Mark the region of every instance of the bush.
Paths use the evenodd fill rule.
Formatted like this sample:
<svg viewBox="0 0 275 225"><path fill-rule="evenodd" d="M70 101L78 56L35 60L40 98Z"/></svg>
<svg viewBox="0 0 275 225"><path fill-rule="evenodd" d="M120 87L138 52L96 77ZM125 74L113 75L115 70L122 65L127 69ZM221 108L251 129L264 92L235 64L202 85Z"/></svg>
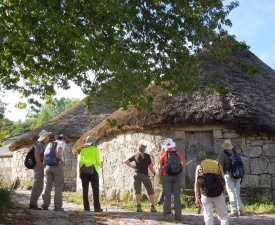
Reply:
<svg viewBox="0 0 275 225"><path fill-rule="evenodd" d="M11 201L11 192L7 190L1 188L0 191L0 216L4 214L9 208L12 208L13 204Z"/></svg>

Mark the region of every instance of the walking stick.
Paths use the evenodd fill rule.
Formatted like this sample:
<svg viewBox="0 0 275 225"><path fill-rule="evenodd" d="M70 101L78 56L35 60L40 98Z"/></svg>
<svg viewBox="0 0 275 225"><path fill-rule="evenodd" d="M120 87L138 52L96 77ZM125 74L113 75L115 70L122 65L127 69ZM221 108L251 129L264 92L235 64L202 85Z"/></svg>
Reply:
<svg viewBox="0 0 275 225"><path fill-rule="evenodd" d="M102 168L102 173L103 187L103 193L105 200L105 204L106 210L107 212L107 202L105 188L104 176L103 169L103 165Z"/></svg>

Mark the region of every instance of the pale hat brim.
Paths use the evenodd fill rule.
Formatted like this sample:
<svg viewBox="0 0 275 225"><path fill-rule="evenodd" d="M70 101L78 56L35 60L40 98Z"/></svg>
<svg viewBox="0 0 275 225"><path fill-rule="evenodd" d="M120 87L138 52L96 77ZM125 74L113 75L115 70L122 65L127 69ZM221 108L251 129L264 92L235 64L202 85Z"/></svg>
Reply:
<svg viewBox="0 0 275 225"><path fill-rule="evenodd" d="M38 141L43 141L46 137L51 135L52 132L49 132L44 130L40 132Z"/></svg>
<svg viewBox="0 0 275 225"><path fill-rule="evenodd" d="M91 136L87 136L86 139L85 145L83 146L89 146L96 143L97 139Z"/></svg>

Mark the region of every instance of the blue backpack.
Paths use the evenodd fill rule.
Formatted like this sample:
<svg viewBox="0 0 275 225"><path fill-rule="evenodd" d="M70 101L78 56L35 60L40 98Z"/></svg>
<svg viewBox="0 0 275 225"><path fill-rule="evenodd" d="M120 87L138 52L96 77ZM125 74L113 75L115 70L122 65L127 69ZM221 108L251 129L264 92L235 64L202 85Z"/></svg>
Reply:
<svg viewBox="0 0 275 225"><path fill-rule="evenodd" d="M57 155L56 156L57 152L57 142L50 142L46 147L44 154L43 164L45 165L52 166L53 166L58 164Z"/></svg>
<svg viewBox="0 0 275 225"><path fill-rule="evenodd" d="M244 166L241 158L240 155L237 154L235 150L231 149L233 150L233 154L231 154L227 151L226 150L224 151L229 158L230 160L229 171L232 178L237 179L242 178L244 175Z"/></svg>

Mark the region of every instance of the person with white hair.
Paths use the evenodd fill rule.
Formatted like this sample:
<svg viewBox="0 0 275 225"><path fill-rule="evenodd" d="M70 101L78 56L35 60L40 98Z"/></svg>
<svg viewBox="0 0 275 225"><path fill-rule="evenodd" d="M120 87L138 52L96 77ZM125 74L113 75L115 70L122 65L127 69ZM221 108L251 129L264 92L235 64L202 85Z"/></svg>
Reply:
<svg viewBox="0 0 275 225"><path fill-rule="evenodd" d="M51 132L45 131L47 130L42 130L39 134L39 138L36 143L35 146L35 151L34 151L36 163L33 169L34 171L34 179L33 186L31 192L30 202L29 205L29 209L38 210L42 210L42 208L38 207L38 200L43 190L44 184L44 170L43 161L44 153L46 146L49 141Z"/></svg>
<svg viewBox="0 0 275 225"><path fill-rule="evenodd" d="M229 197L230 205L231 212L229 216L231 217L235 217L242 216L243 214L242 209L243 211L243 206L242 201L240 195L241 178L237 179L233 178L230 174L230 160L228 156L225 152L226 151L232 154L234 153L233 148L233 146L230 140L225 140L222 145L223 151L220 153L219 158L219 164L223 167L225 175L224 176L226 185L226 189Z"/></svg>

